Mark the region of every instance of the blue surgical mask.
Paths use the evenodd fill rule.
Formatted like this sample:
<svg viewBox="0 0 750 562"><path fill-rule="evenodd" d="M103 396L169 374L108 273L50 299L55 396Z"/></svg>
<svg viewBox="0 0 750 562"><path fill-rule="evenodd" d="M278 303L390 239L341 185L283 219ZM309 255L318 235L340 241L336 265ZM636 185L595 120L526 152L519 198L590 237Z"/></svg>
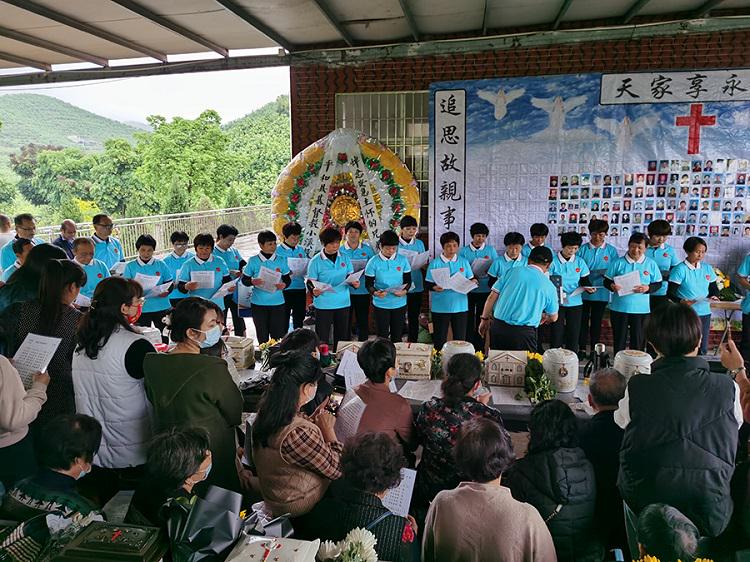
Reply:
<svg viewBox="0 0 750 562"><path fill-rule="evenodd" d="M221 336L221 328L217 325L207 331L202 331L205 335L205 340L198 343L199 347L203 349L213 347L219 340Z"/></svg>
<svg viewBox="0 0 750 562"><path fill-rule="evenodd" d="M208 477L211 471L212 467L212 463L210 463L206 469L205 472L204 480L206 480Z"/></svg>
<svg viewBox="0 0 750 562"><path fill-rule="evenodd" d="M91 466L88 471L82 468L79 474L76 478L76 480L79 480L91 472Z"/></svg>

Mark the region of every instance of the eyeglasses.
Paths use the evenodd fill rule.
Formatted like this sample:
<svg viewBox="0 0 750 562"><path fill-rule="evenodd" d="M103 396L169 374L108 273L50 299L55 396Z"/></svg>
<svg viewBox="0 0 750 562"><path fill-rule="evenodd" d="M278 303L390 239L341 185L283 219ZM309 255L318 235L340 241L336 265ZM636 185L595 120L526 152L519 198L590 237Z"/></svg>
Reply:
<svg viewBox="0 0 750 562"><path fill-rule="evenodd" d="M129 306L133 307L142 306L145 302L146 301L145 297L140 297L142 298L134 299L132 302Z"/></svg>
<svg viewBox="0 0 750 562"><path fill-rule="evenodd" d="M106 229L111 229L115 226L112 223L108 224L104 224L98 223L94 225L97 226L99 226Z"/></svg>
<svg viewBox="0 0 750 562"><path fill-rule="evenodd" d="M36 226L28 227L22 227L18 226L20 227L16 227L16 230L19 230L28 232L32 232L36 231Z"/></svg>

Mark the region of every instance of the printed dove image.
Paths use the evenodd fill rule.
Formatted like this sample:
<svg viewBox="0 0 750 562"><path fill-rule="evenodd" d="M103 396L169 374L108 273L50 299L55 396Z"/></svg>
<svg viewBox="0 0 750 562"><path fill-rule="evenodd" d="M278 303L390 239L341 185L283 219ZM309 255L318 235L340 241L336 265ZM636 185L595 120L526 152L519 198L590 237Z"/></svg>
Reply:
<svg viewBox="0 0 750 562"><path fill-rule="evenodd" d="M647 115L632 121L627 115L620 121L613 119L595 118L594 122L597 128L601 129L610 133L616 140L616 154L623 154L630 150L632 146L634 137L639 134L648 131L658 124L659 118L655 115Z"/></svg>
<svg viewBox="0 0 750 562"><path fill-rule="evenodd" d="M567 113L586 102L587 96L583 95L570 98L564 100L560 95L550 99L532 98L531 102L533 106L546 111L549 115L549 124L547 131L555 133L562 131Z"/></svg>
<svg viewBox="0 0 750 562"><path fill-rule="evenodd" d="M501 120L507 113L507 105L519 98L525 93L525 89L521 88L512 90L506 93L502 88L496 92L485 90L479 90L477 93L478 97L492 104L495 108L494 116L497 121Z"/></svg>

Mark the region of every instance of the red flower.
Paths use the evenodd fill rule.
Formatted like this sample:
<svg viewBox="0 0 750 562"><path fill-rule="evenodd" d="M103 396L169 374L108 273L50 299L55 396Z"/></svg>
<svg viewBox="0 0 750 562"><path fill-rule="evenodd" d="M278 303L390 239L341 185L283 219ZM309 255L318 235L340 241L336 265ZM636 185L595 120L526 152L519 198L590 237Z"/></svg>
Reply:
<svg viewBox="0 0 750 562"><path fill-rule="evenodd" d="M298 256L299 257L301 258L304 257L302 253L299 253Z"/></svg>
<svg viewBox="0 0 750 562"><path fill-rule="evenodd" d="M305 183L304 179L302 178L298 178L296 182L297 186L303 187Z"/></svg>
<svg viewBox="0 0 750 562"><path fill-rule="evenodd" d="M297 203L300 201L300 195L297 193L296 193L292 195L291 200L292 202Z"/></svg>
<svg viewBox="0 0 750 562"><path fill-rule="evenodd" d="M219 272L221 271L221 268L220 267L216 267L216 271Z"/></svg>
<svg viewBox="0 0 750 562"><path fill-rule="evenodd" d="M576 273L580 273L580 268L576 268Z"/></svg>
<svg viewBox="0 0 750 562"><path fill-rule="evenodd" d="M651 272L647 271L642 272L644 273L644 275L648 276L651 274L649 273Z"/></svg>
<svg viewBox="0 0 750 562"><path fill-rule="evenodd" d="M157 275L160 275L160 273L161 272L157 271L156 270L155 275L159 276Z"/></svg>
<svg viewBox="0 0 750 562"><path fill-rule="evenodd" d="M275 270L278 272L280 272L280 268L277 267Z"/></svg>
<svg viewBox="0 0 750 562"><path fill-rule="evenodd" d="M460 269L460 272L464 272L464 268L462 266Z"/></svg>
<svg viewBox="0 0 750 562"><path fill-rule="evenodd" d="M415 538L415 534L410 522L407 520L406 524L405 524L401 539L403 543L413 543Z"/></svg>
<svg viewBox="0 0 750 562"><path fill-rule="evenodd" d="M343 266L341 267L346 267L346 264L344 263L340 264Z"/></svg>
<svg viewBox="0 0 750 562"><path fill-rule="evenodd" d="M397 271L401 271L401 267L399 266L396 267Z"/></svg>
<svg viewBox="0 0 750 562"><path fill-rule="evenodd" d="M367 256L366 252L362 252L361 254L364 258L365 257Z"/></svg>
<svg viewBox="0 0 750 562"><path fill-rule="evenodd" d="M103 279L103 274L100 273L96 276L101 279L102 277Z"/></svg>
<svg viewBox="0 0 750 562"><path fill-rule="evenodd" d="M490 256L486 255L485 254L484 259L489 259L489 257Z"/></svg>
<svg viewBox="0 0 750 562"><path fill-rule="evenodd" d="M338 153L337 158L339 162L343 163L347 161L348 159L348 157L346 153L344 152L340 152L342 153Z"/></svg>
<svg viewBox="0 0 750 562"><path fill-rule="evenodd" d="M706 275L706 279L710 281L710 275Z"/></svg>
<svg viewBox="0 0 750 562"><path fill-rule="evenodd" d="M663 255L664 258L668 258L669 256L667 252L666 251Z"/></svg>

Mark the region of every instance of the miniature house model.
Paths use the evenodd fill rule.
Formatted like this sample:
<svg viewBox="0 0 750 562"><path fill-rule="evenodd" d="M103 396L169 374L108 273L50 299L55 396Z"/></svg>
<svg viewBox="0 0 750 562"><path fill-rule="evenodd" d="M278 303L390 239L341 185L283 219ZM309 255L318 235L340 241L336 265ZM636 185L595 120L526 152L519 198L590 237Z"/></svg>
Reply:
<svg viewBox="0 0 750 562"><path fill-rule="evenodd" d="M514 351L490 350L488 355L486 381L489 385L513 387L523 387L525 382L525 371L527 363L527 355L525 351Z"/></svg>

